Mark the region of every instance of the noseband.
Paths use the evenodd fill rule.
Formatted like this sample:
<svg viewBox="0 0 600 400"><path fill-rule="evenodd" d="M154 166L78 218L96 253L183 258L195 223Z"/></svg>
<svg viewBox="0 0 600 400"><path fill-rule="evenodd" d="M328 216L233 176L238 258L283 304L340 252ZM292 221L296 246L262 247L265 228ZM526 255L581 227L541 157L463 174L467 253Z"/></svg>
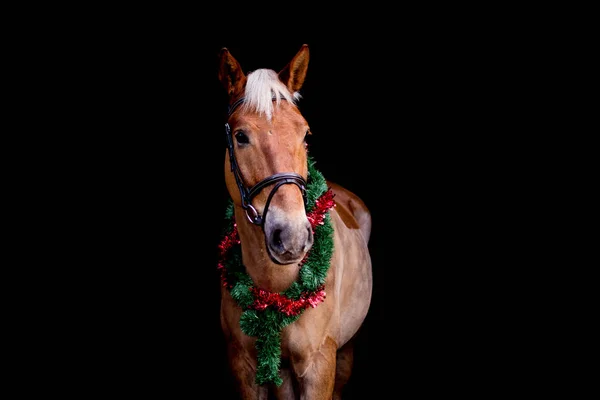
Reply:
<svg viewBox="0 0 600 400"><path fill-rule="evenodd" d="M295 184L300 188L304 201L305 207L307 202L306 191L307 183L301 175L291 172L281 173L277 173L267 177L256 184L249 189L244 185L243 179L234 153L232 133L228 121L225 124L225 131L229 155L231 170L234 175L241 197L241 203L248 219L253 224L263 226L270 202L278 188L285 184ZM263 189L270 185L275 185L271 191L267 199L262 216L260 216L257 210L252 204L252 199ZM230 117L237 107L243 103L245 99L242 97L235 102L229 107L228 118Z"/></svg>

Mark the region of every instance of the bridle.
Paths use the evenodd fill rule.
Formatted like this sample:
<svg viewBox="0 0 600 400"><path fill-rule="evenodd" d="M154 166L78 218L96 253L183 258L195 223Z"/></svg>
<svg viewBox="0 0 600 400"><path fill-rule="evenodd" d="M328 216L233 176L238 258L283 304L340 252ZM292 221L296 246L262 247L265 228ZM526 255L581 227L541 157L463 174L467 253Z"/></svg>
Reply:
<svg viewBox="0 0 600 400"><path fill-rule="evenodd" d="M245 186L234 152L232 134L228 121L225 124L225 131L229 155L231 170L235 178L241 197L241 204L246 213L248 219L252 224L263 226L271 200L278 188L285 184L295 184L300 188L304 201L305 208L307 202L306 189L307 183L303 177L299 174L291 172L277 173L267 177L260 181L249 189ZM252 204L252 199L263 189L268 186L275 184L267 199L262 216L260 216L257 210ZM244 102L246 98L242 97L229 106L228 115L228 119L232 115L236 108Z"/></svg>

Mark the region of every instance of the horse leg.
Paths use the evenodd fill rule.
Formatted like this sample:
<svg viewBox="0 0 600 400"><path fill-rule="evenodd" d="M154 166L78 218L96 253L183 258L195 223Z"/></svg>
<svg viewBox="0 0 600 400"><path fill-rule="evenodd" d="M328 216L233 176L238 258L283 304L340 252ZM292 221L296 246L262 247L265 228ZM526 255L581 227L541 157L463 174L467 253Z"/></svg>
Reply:
<svg viewBox="0 0 600 400"><path fill-rule="evenodd" d="M323 345L306 359L293 361L293 370L299 381L300 400L331 400L334 387L336 363L336 358L337 344L332 338L327 337Z"/></svg>
<svg viewBox="0 0 600 400"><path fill-rule="evenodd" d="M228 348L229 364L236 383L237 389L241 399L246 400L267 400L268 395L266 387L261 387L255 383L256 365L253 356L237 346L230 344L229 343Z"/></svg>
<svg viewBox="0 0 600 400"><path fill-rule="evenodd" d="M272 385L275 395L276 400L291 400L296 399L295 391L293 381L295 379L290 368L281 367L280 372L280 376L283 380L282 384L278 388L276 385Z"/></svg>
<svg viewBox="0 0 600 400"><path fill-rule="evenodd" d="M354 342L352 339L339 349L336 356L336 368L334 392L332 399L335 400L340 400L342 397L344 387L347 383L351 375L353 366L354 356Z"/></svg>

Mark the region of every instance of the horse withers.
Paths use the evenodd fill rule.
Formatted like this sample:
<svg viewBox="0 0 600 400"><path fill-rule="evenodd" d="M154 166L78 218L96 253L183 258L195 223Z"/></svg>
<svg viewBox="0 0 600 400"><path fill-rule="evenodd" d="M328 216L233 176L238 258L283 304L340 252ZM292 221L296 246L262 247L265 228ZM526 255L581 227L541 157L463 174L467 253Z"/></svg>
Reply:
<svg viewBox="0 0 600 400"><path fill-rule="evenodd" d="M371 214L362 200L344 187L327 180L316 167L316 161L307 153L306 136L311 134L309 125L297 106L309 63L309 48L304 44L289 63L278 72L270 69L258 69L246 74L226 47L219 52L218 76L227 94L229 107L225 130L227 145L224 163L225 182L230 198L226 211L224 235L219 247L219 267L222 282L221 325L227 344L229 365L241 399L339 399L352 371L354 339L368 314L372 293L372 267L368 245L371 229Z"/></svg>

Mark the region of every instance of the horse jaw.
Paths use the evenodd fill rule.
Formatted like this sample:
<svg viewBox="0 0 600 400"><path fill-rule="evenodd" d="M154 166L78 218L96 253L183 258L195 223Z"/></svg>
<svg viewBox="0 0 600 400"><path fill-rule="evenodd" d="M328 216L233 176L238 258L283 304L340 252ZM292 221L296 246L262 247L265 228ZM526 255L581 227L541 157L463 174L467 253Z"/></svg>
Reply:
<svg viewBox="0 0 600 400"><path fill-rule="evenodd" d="M296 264L300 262L313 245L314 239L311 226L304 212L298 213L292 215L273 205L269 210L264 225L265 242L267 251L272 261L278 264L283 265Z"/></svg>

